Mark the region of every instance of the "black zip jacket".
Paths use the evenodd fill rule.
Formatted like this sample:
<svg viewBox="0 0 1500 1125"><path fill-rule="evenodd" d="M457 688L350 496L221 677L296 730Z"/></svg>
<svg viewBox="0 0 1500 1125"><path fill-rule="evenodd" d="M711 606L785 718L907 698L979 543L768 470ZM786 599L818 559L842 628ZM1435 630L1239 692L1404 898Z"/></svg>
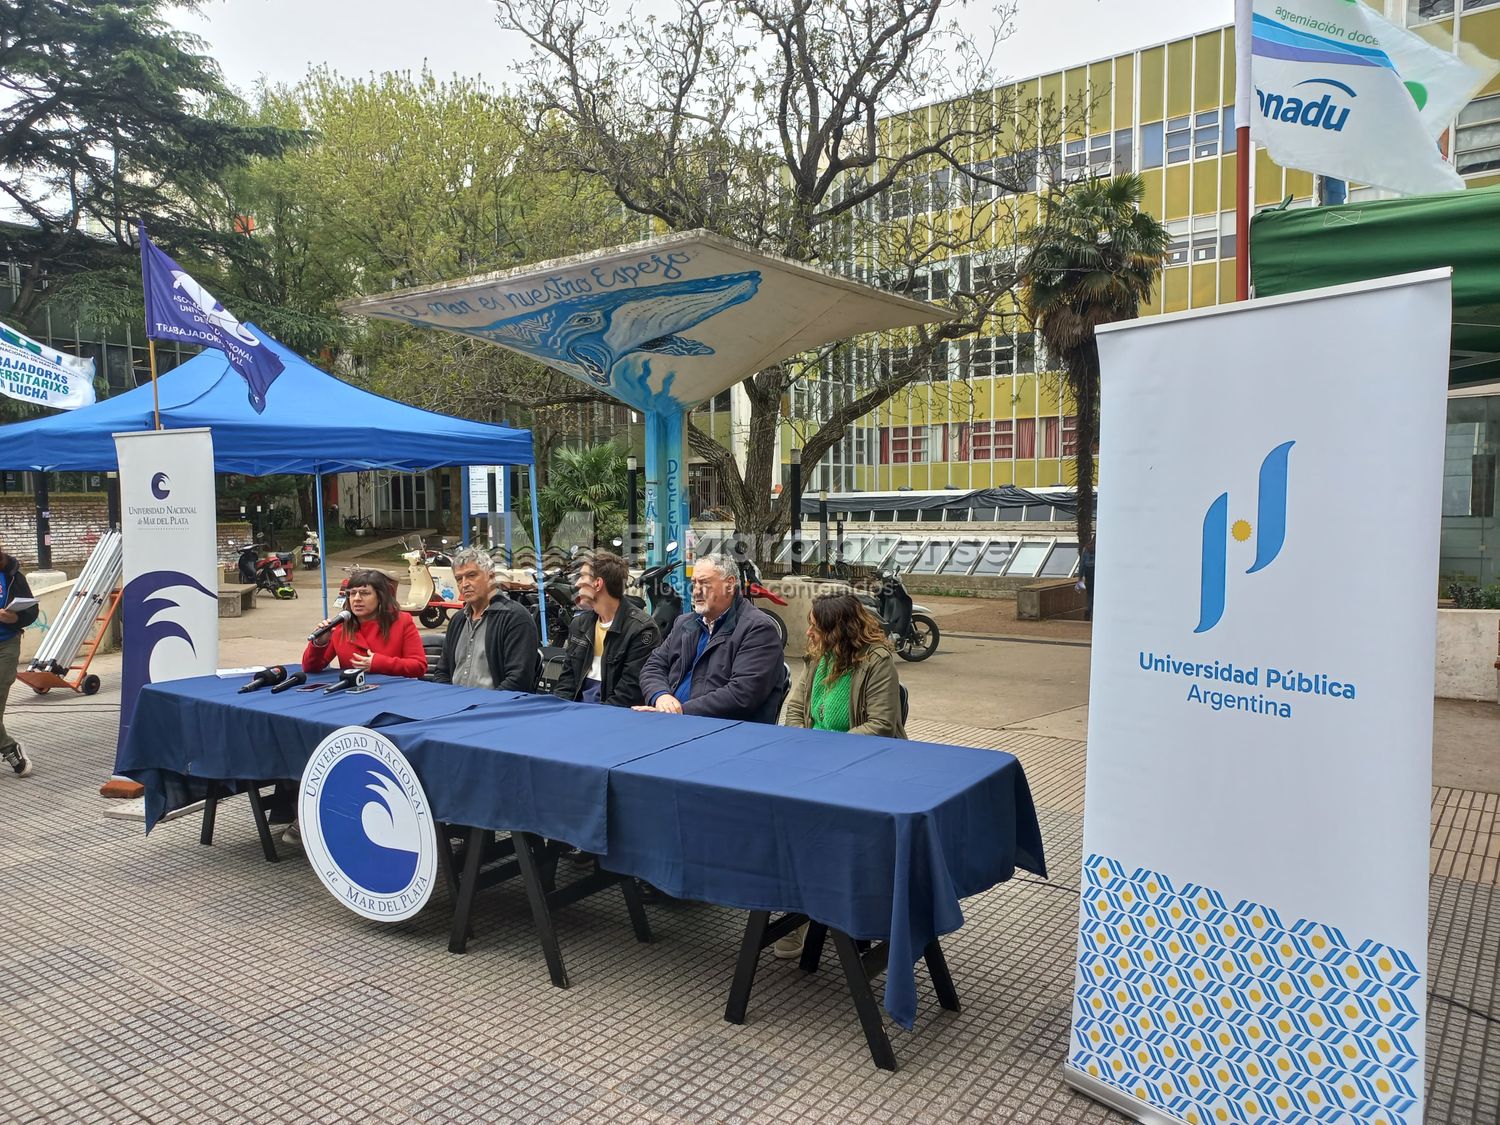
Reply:
<svg viewBox="0 0 1500 1125"><path fill-rule="evenodd" d="M495 594L486 610L483 639L492 682L496 690L535 692L541 671L538 632L530 614L525 608L501 594ZM451 683L456 666L456 657L460 630L468 628L468 609L464 608L453 615L449 622L439 663L432 677L434 682Z"/></svg>
<svg viewBox="0 0 1500 1125"><path fill-rule="evenodd" d="M639 676L647 658L660 642L659 630L648 613L628 601L622 601L605 636L601 667L601 703L625 707L642 704L643 700ZM592 609L574 614L564 647L563 668L553 693L560 698L575 701L581 696L593 656L594 632L599 617Z"/></svg>

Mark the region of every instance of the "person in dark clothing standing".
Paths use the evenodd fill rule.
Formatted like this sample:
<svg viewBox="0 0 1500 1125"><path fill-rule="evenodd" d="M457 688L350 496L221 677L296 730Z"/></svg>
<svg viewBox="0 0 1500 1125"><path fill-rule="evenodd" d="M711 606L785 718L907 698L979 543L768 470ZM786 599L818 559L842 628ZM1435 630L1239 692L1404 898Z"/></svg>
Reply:
<svg viewBox="0 0 1500 1125"><path fill-rule="evenodd" d="M10 608L17 599L32 599L32 592L18 561L0 549L0 656L0 755L19 777L27 777L32 771L31 759L4 727L4 714L10 690L16 678L20 658L21 636L24 629L34 623L38 615L38 608L35 604L19 609Z"/></svg>
<svg viewBox="0 0 1500 1125"><path fill-rule="evenodd" d="M470 547L454 555L453 574L466 608L450 620L439 664L432 678L436 682L508 691L535 692L540 675L539 637L535 623L525 608L494 590L492 558L485 552Z"/></svg>
<svg viewBox="0 0 1500 1125"><path fill-rule="evenodd" d="M1091 534L1080 555L1080 574L1085 587L1086 599L1085 620L1092 621L1095 598L1095 536Z"/></svg>
<svg viewBox="0 0 1500 1125"><path fill-rule="evenodd" d="M639 705L644 701L639 680L644 662L660 642L659 630L647 612L624 599L627 564L618 555L602 551L580 565L575 584L579 609L572 619L564 651L564 665L553 694L566 700L595 702L624 707Z"/></svg>

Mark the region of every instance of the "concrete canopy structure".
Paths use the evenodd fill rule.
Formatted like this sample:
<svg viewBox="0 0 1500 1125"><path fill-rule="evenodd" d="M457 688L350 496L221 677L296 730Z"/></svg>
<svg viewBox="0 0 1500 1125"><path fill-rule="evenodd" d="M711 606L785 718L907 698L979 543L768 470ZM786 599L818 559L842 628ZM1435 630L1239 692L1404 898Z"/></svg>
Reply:
<svg viewBox="0 0 1500 1125"><path fill-rule="evenodd" d="M694 231L437 285L406 289L344 303L343 311L476 336L543 363L644 412L646 418L647 534L659 559L667 542L681 540L688 513L683 475L683 419L688 410L768 365L839 339L944 320L951 315L940 307L877 290L833 274L781 259L707 232Z"/></svg>

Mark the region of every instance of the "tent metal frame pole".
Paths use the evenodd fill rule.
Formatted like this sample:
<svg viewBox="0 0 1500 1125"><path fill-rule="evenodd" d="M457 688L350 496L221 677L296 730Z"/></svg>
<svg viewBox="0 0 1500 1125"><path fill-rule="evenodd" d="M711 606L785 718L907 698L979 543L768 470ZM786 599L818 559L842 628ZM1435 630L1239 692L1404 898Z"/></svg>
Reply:
<svg viewBox="0 0 1500 1125"><path fill-rule="evenodd" d="M469 548L471 538L470 529L471 515L470 488L472 473L472 466L462 466L461 471L461 545L465 548Z"/></svg>
<svg viewBox="0 0 1500 1125"><path fill-rule="evenodd" d="M534 546L534 557L537 583L540 631L542 644L547 646L550 642L548 636L545 574L543 565L542 544L540 533L539 508L537 496L537 471L534 459L528 467L532 530Z"/></svg>
<svg viewBox="0 0 1500 1125"><path fill-rule="evenodd" d="M328 619L328 598L327 551L325 520L325 509L323 489L323 474L320 468L315 471L315 501L317 508L317 517L319 548L319 570L322 598L322 607L323 619Z"/></svg>

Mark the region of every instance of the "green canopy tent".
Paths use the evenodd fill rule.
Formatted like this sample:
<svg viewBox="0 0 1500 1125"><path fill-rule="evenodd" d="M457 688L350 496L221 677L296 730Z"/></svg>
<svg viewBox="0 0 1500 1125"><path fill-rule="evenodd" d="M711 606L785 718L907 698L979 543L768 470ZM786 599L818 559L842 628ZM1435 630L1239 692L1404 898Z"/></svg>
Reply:
<svg viewBox="0 0 1500 1125"><path fill-rule="evenodd" d="M1253 217L1251 229L1251 273L1256 297L1278 295L1442 266L1453 267L1453 325L1449 383L1458 385L1500 378L1500 186L1317 208L1264 210Z"/></svg>

